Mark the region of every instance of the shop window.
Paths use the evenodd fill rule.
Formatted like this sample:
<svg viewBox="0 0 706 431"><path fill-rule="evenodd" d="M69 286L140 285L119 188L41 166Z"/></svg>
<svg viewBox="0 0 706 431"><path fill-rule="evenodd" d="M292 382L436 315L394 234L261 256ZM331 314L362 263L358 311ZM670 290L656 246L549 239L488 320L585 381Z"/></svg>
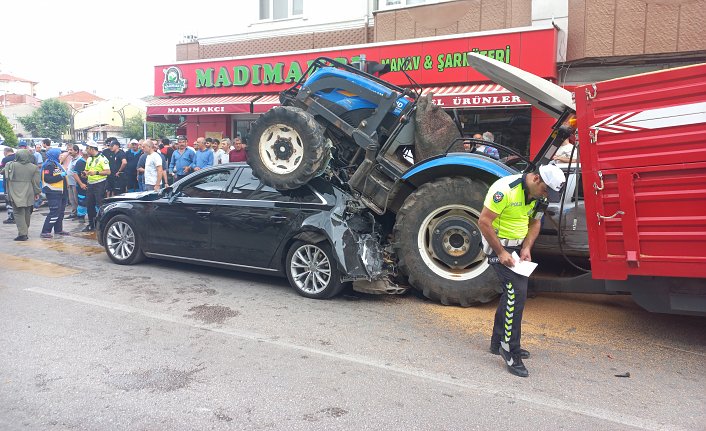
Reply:
<svg viewBox="0 0 706 431"><path fill-rule="evenodd" d="M238 137L242 139L243 143L247 144L247 137L251 128L255 121L254 119L233 119L232 122L232 129L233 138Z"/></svg>
<svg viewBox="0 0 706 431"><path fill-rule="evenodd" d="M303 15L303 0L259 0L259 14L260 20L278 20L296 17Z"/></svg>
<svg viewBox="0 0 706 431"><path fill-rule="evenodd" d="M494 142L514 149L524 156L529 156L531 109L525 107L509 108L467 109L458 109L458 115L465 135L483 134L485 132L491 132L494 136ZM500 157L509 155L500 150ZM452 111L446 111L452 115Z"/></svg>

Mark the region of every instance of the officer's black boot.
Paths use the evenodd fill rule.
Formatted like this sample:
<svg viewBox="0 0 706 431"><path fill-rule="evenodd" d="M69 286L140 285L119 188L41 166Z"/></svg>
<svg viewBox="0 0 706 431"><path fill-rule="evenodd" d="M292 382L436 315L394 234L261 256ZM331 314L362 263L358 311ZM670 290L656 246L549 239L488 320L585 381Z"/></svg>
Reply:
<svg viewBox="0 0 706 431"><path fill-rule="evenodd" d="M509 372L517 376L522 377L528 377L528 371L524 365L520 353L512 354L500 347L499 352L506 364Z"/></svg>
<svg viewBox="0 0 706 431"><path fill-rule="evenodd" d="M490 353L491 353L495 355L500 355L499 351L501 347L498 345L496 346L492 344L491 345L489 349ZM524 349L520 349L520 355L522 359L526 359L530 358L530 352Z"/></svg>

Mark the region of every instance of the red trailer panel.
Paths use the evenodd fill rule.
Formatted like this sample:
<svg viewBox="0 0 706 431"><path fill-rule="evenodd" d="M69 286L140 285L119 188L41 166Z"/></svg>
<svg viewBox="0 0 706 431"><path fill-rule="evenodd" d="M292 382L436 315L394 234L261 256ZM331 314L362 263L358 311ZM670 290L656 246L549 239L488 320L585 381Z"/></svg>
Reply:
<svg viewBox="0 0 706 431"><path fill-rule="evenodd" d="M706 274L706 63L582 86L576 89L576 103L592 271L594 278L621 280L631 275L705 278Z"/></svg>

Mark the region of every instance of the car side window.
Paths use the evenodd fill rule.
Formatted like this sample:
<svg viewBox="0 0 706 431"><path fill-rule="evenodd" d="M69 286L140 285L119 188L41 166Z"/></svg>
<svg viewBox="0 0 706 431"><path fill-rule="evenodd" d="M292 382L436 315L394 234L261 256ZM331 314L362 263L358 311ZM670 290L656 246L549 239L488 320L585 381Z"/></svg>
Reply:
<svg viewBox="0 0 706 431"><path fill-rule="evenodd" d="M227 185L231 175L231 171L227 170L228 171L219 171L195 179L180 189L182 196L197 198L218 198Z"/></svg>
<svg viewBox="0 0 706 431"><path fill-rule="evenodd" d="M269 201L291 201L275 189L268 186L260 182L252 173L251 169L244 169L235 184L224 194L224 198L235 199L262 200Z"/></svg>

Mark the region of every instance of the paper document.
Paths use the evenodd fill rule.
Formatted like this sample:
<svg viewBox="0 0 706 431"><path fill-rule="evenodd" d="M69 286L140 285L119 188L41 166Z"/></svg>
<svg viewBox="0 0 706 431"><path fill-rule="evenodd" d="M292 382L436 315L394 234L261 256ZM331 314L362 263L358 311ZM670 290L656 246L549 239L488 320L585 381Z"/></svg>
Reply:
<svg viewBox="0 0 706 431"><path fill-rule="evenodd" d="M522 261L516 252L513 251L512 256L514 260L515 264L511 269L515 273L522 275L528 278L535 269L538 265L537 263L529 261Z"/></svg>

